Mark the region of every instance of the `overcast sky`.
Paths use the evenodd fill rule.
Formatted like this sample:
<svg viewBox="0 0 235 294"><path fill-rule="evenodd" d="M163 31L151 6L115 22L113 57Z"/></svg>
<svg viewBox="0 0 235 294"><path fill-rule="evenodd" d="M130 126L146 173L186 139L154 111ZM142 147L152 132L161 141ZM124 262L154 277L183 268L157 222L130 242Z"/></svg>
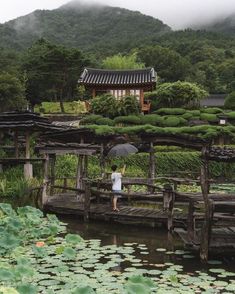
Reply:
<svg viewBox="0 0 235 294"><path fill-rule="evenodd" d="M235 13L235 0L97 0L83 0L83 2L99 2L113 6L117 6L133 10L137 10L160 19L167 24L176 29L183 28L189 24L197 22L202 22L209 21L221 15L226 15ZM68 0L0 0L0 23L4 23L4 22L29 13L37 9L54 9L68 2Z"/></svg>

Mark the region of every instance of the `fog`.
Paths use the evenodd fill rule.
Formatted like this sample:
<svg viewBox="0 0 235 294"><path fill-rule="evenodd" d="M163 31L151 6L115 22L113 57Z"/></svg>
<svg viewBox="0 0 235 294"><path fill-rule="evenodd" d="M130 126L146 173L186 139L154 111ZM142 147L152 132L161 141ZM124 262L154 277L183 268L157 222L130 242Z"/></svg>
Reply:
<svg viewBox="0 0 235 294"><path fill-rule="evenodd" d="M197 24L210 22L219 17L227 16L235 13L235 0L99 0L100 3L112 6L117 6L133 10L137 10L145 14L158 18L175 29L185 28L193 24ZM37 9L55 9L69 1L63 0L0 0L0 21L1 23L29 13ZM85 4L97 2L96 0L82 0Z"/></svg>

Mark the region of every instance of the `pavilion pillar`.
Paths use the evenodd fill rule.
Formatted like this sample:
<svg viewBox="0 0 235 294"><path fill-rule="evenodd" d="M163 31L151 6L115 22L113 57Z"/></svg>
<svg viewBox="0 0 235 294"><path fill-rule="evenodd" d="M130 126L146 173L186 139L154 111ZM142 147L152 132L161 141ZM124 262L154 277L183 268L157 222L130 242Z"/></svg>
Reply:
<svg viewBox="0 0 235 294"><path fill-rule="evenodd" d="M204 201L205 213L204 222L202 227L200 245L200 257L203 262L207 262L208 258L211 227L211 208L210 201L208 195L208 161L206 157L206 147L203 147L202 152L202 163L201 170L200 179L202 194Z"/></svg>
<svg viewBox="0 0 235 294"><path fill-rule="evenodd" d="M19 156L19 152L18 141L18 132L17 129L14 133L14 139L15 153L15 158L17 158L18 160Z"/></svg>
<svg viewBox="0 0 235 294"><path fill-rule="evenodd" d="M142 88L140 91L140 103L141 111L142 111L144 103L144 92Z"/></svg>
<svg viewBox="0 0 235 294"><path fill-rule="evenodd" d="M151 184L154 184L154 180L156 176L156 165L155 152L153 142L150 143L149 160L149 179Z"/></svg>
<svg viewBox="0 0 235 294"><path fill-rule="evenodd" d="M96 96L96 90L94 89L92 89L92 97L95 98Z"/></svg>
<svg viewBox="0 0 235 294"><path fill-rule="evenodd" d="M33 178L33 167L29 160L28 162L26 159L26 162L24 165L24 175L25 179L29 179ZM28 159L30 159L30 133L28 132L26 132L25 139L25 158Z"/></svg>
<svg viewBox="0 0 235 294"><path fill-rule="evenodd" d="M86 155L81 155L81 153L78 157L77 175L76 178L76 188L78 189L85 190L85 183L87 175L88 163L88 156ZM80 199L78 200L83 201L84 199L84 193L80 192L77 192L77 199Z"/></svg>
<svg viewBox="0 0 235 294"><path fill-rule="evenodd" d="M42 206L43 206L47 203L48 199L48 195L47 193L49 181L49 155L47 154L45 154L44 159L44 174L43 181L42 198Z"/></svg>

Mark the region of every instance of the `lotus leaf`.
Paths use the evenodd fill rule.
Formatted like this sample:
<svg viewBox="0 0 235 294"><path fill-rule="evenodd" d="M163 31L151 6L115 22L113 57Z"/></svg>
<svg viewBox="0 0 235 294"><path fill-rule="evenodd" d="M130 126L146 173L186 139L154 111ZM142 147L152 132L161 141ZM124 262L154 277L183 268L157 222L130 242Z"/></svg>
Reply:
<svg viewBox="0 0 235 294"><path fill-rule="evenodd" d="M15 289L8 287L0 287L0 293L3 294L19 294L19 292Z"/></svg>
<svg viewBox="0 0 235 294"><path fill-rule="evenodd" d="M126 292L124 293L129 294L151 294L151 289L147 286L144 285L140 283L136 283L128 282L125 286L125 290Z"/></svg>
<svg viewBox="0 0 235 294"><path fill-rule="evenodd" d="M37 287L32 285L33 284L22 284L18 286L17 287L17 291L21 294L37 294L38 292L38 291Z"/></svg>
<svg viewBox="0 0 235 294"><path fill-rule="evenodd" d="M95 294L95 291L89 286L85 286L87 287L80 287L72 290L71 294Z"/></svg>
<svg viewBox="0 0 235 294"><path fill-rule="evenodd" d="M0 281L9 281L14 279L14 275L11 270L3 268L0 268Z"/></svg>
<svg viewBox="0 0 235 294"><path fill-rule="evenodd" d="M69 243L73 245L76 245L82 241L84 240L78 235L74 234L68 234L65 236L65 240Z"/></svg>
<svg viewBox="0 0 235 294"><path fill-rule="evenodd" d="M73 248L69 247L66 247L63 252L63 256L67 257L65 258L69 260L77 258L76 257L76 252Z"/></svg>

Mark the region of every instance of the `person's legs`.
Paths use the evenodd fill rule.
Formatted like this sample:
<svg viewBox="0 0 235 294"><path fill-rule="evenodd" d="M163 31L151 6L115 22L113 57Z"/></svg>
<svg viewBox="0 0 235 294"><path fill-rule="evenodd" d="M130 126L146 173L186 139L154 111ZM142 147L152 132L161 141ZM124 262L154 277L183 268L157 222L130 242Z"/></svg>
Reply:
<svg viewBox="0 0 235 294"><path fill-rule="evenodd" d="M113 201L113 210L115 211L119 211L119 209L117 207L117 201L118 197L115 195L114 194Z"/></svg>

